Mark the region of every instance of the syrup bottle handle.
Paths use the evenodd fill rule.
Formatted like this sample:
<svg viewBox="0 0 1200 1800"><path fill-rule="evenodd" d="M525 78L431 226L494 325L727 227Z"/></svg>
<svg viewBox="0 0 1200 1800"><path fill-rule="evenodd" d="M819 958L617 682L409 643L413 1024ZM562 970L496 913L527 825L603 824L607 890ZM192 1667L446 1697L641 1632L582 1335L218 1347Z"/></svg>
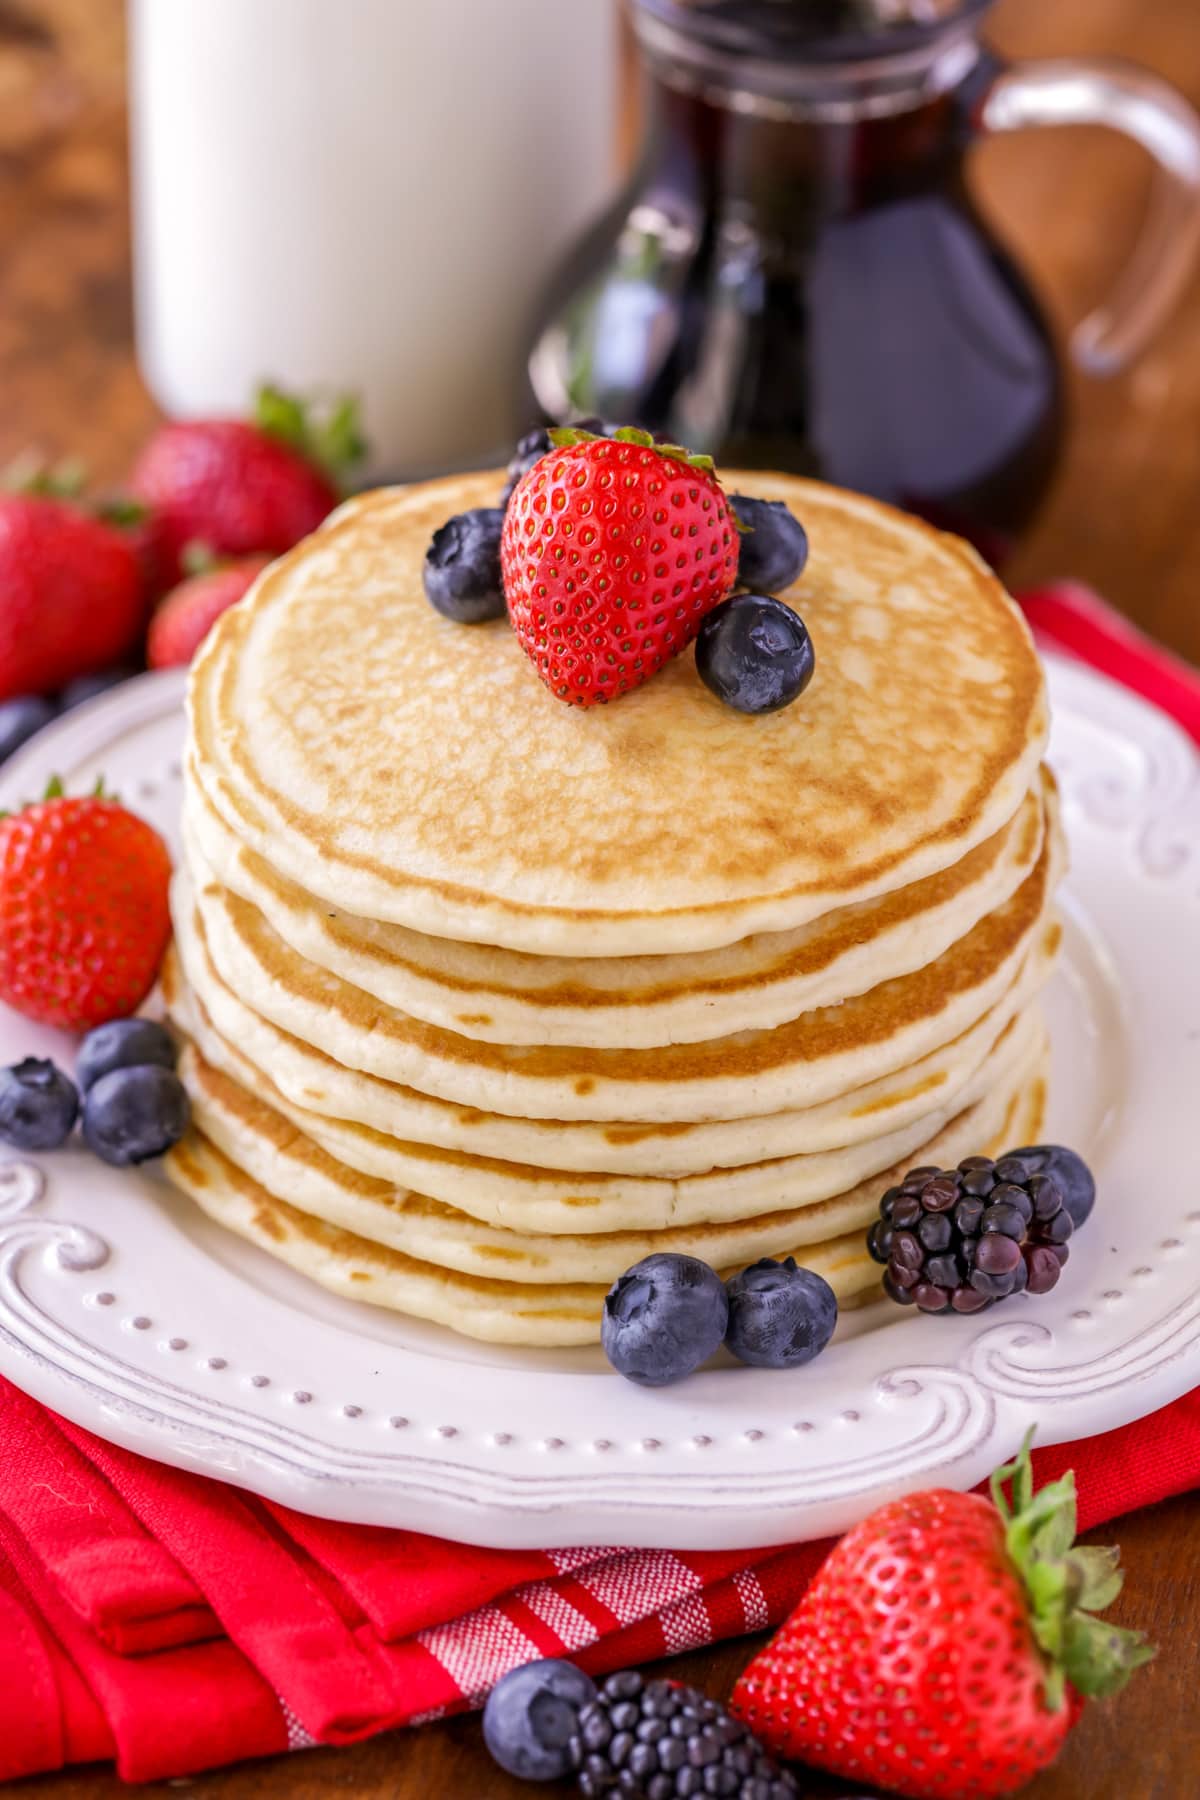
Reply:
<svg viewBox="0 0 1200 1800"><path fill-rule="evenodd" d="M1180 300L1200 253L1200 117L1187 100L1166 82L1136 66L1113 60L1054 59L1003 66L987 88L976 115L984 131L992 133L1046 125L1099 124L1116 130L1142 144L1157 164L1156 179L1140 236L1106 300L1077 325L1070 342L1075 363L1091 375L1108 376L1119 372L1144 349Z"/></svg>

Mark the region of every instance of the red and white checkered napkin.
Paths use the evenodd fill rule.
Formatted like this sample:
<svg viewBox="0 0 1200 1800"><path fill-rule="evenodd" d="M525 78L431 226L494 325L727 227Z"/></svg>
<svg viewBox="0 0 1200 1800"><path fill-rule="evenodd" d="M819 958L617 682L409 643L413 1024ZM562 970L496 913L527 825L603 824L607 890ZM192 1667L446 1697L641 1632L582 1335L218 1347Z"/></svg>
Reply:
<svg viewBox="0 0 1200 1800"><path fill-rule="evenodd" d="M113 1758L127 1780L166 1778L317 1742L342 1743L477 1703L501 1674L534 1656L568 1654L592 1672L634 1664L775 1624L792 1608L829 1546L814 1544L747 1552L691 1553L590 1548L537 1552L486 1551L416 1534L314 1520L104 1444L0 1382L0 1779L85 1761ZM1200 1483L1200 1391L1134 1425L1083 1443L1034 1453L1040 1480L1076 1468L1084 1528ZM1026 609L1039 635L1107 668L1173 712L1200 740L1200 678L1141 639L1090 595L1062 587L1030 598Z"/></svg>

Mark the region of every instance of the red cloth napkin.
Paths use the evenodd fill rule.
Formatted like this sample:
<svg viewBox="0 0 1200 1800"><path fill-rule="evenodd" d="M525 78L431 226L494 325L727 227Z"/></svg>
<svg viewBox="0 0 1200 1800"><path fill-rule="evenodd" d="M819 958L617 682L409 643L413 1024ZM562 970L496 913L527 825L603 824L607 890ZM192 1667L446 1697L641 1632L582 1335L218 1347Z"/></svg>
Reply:
<svg viewBox="0 0 1200 1800"><path fill-rule="evenodd" d="M591 1547L528 1553L480 1550L409 1532L347 1526L311 1519L198 1476L147 1462L62 1421L0 1379L0 1767L1 1779L109 1757L127 1780L162 1779L318 1742L342 1743L478 1703L503 1672L537 1655L570 1655L592 1672L634 1664L775 1624L789 1612L830 1546L820 1543L747 1552L683 1553ZM1138 1423L1085 1442L1034 1453L1040 1481L1076 1469L1083 1529L1200 1484L1199 1390ZM1084 589L1062 586L1027 597L1026 611L1039 637L1117 676L1171 711L1200 742L1200 676L1147 641Z"/></svg>

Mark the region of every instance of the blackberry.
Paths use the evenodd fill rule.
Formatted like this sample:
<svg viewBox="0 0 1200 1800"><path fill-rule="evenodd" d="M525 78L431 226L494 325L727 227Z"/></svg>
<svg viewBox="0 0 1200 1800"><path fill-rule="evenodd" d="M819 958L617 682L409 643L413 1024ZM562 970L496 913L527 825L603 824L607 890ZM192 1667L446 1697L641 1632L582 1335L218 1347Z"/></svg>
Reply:
<svg viewBox="0 0 1200 1800"><path fill-rule="evenodd" d="M885 1265L883 1287L891 1299L924 1311L974 1313L1018 1292L1042 1294L1053 1288L1069 1255L1068 1242L1076 1225L1045 1148L1036 1152L1010 1154L996 1161L982 1156L967 1157L952 1171L925 1166L909 1171L898 1186L887 1189L880 1202L880 1216L869 1229L866 1246L873 1259Z"/></svg>
<svg viewBox="0 0 1200 1800"><path fill-rule="evenodd" d="M611 1794L643 1800L687 1800L691 1796L729 1796L733 1800L795 1800L800 1792L792 1775L779 1768L745 1726L716 1701L697 1690L661 1679L647 1681L641 1674L630 1670L604 1680L595 1699L580 1710L578 1731L570 1745L581 1793L590 1800Z"/></svg>

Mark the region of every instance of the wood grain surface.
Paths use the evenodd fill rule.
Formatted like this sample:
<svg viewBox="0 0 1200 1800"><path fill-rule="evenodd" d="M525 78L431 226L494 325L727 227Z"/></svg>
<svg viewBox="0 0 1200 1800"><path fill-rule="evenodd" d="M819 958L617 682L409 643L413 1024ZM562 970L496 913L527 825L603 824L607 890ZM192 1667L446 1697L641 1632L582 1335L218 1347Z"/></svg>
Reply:
<svg viewBox="0 0 1200 1800"><path fill-rule="evenodd" d="M81 454L103 481L117 481L157 415L133 361L121 7L118 0L0 0L0 463L26 447ZM1009 574L1017 585L1067 573L1090 581L1146 628L1200 662L1200 283L1199 278L1169 328L1133 371L1106 384L1072 378L1072 440L1056 488ZM1116 1702L1089 1710L1056 1769L1027 1789L1031 1800L1187 1800L1200 1791L1200 1714L1193 1698L1200 1670L1200 1502L1191 1497L1148 1510L1118 1527L1130 1578L1116 1616L1147 1628L1162 1647L1161 1659ZM1098 298L1133 240L1148 185L1144 160L1104 132L1026 134L985 146L978 154L979 187L996 221L1030 266L1063 330ZM496 1772L482 1751L477 1721L463 1719L344 1750L311 1752L184 1782L211 1800L310 1800L337 1794L407 1800L468 1800L530 1793ZM1082 53L1127 56L1166 74L1200 105L1200 7L1192 0L998 0L992 40L1012 56ZM755 1645L746 1640L675 1660L669 1671L723 1696ZM109 1771L88 1769L11 1785L8 1794L48 1800L114 1795L122 1788ZM805 1792L834 1796L841 1789L815 1779Z"/></svg>

